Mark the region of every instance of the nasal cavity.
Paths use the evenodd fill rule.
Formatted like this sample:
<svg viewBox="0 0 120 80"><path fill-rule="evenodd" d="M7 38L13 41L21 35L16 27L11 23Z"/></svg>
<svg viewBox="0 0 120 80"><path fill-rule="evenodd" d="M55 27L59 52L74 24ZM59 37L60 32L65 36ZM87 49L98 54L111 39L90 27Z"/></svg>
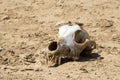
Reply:
<svg viewBox="0 0 120 80"><path fill-rule="evenodd" d="M57 43L58 42L54 41L50 43L48 47L49 50L52 51L56 50L57 48Z"/></svg>

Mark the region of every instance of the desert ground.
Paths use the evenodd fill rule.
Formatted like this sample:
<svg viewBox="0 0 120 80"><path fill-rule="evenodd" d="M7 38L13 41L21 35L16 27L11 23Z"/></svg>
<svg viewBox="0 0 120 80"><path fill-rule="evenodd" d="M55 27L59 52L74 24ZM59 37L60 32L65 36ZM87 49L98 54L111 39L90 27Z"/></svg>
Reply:
<svg viewBox="0 0 120 80"><path fill-rule="evenodd" d="M120 80L120 0L0 0L0 80ZM92 56L93 57L81 57L79 61L67 61L60 65L61 66L53 67L48 67L45 63L45 50L48 46L51 41L55 40L56 37L58 33L58 28L60 27L56 27L55 24L61 21L67 21L80 22L84 24L84 29L87 30L91 38L95 40L97 44L97 48L93 51Z"/></svg>

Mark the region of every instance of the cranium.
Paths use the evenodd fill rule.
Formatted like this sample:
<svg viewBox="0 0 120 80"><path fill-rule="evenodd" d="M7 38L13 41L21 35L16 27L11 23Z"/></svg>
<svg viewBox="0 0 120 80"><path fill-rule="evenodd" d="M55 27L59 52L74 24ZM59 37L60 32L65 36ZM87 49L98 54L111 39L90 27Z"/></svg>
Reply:
<svg viewBox="0 0 120 80"><path fill-rule="evenodd" d="M54 41L49 44L48 49L49 51L47 55L47 60L48 66L53 66L62 64L61 63L61 58L70 58L74 60L78 60L80 58L80 54L81 54L83 50L86 50L90 52L94 49L96 48L96 44L95 41L90 40L89 33L88 35L87 31L82 28L82 24L80 23L75 23L67 22L69 23L62 26L59 28L59 32L58 35L59 33L58 40L56 41Z"/></svg>

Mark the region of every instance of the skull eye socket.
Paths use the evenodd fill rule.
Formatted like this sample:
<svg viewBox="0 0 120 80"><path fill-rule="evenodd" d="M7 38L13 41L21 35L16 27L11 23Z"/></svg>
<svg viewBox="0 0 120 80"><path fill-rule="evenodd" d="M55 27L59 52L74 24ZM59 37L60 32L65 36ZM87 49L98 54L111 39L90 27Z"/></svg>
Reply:
<svg viewBox="0 0 120 80"><path fill-rule="evenodd" d="M54 41L53 43L52 41L48 47L49 50L52 51L57 49L57 42Z"/></svg>

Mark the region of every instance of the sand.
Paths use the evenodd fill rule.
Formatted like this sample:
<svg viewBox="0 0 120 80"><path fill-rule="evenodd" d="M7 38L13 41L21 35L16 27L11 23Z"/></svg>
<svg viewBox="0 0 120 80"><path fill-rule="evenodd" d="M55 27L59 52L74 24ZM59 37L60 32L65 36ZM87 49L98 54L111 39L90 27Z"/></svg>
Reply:
<svg viewBox="0 0 120 80"><path fill-rule="evenodd" d="M0 80L120 80L120 25L120 1L118 0L0 0ZM82 58L78 61L68 61L57 67L55 67L49 68L45 63L45 56L44 52L48 45L51 41L55 40L56 36L57 36L58 30L59 27L56 27L55 24L61 21L67 21L80 22L84 24L85 31L86 29L90 35L91 38L95 40L97 44L97 48L93 51L92 58L84 57L80 57Z"/></svg>

